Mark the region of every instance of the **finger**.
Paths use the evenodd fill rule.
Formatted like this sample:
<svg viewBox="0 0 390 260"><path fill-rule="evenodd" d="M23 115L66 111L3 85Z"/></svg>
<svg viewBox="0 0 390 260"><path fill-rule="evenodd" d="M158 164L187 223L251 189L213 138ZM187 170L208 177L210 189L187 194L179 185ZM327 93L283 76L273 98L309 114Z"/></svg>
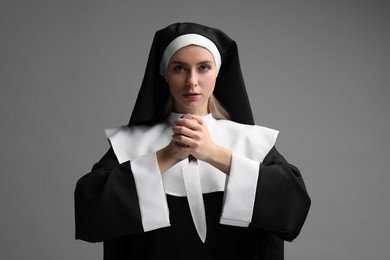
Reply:
<svg viewBox="0 0 390 260"><path fill-rule="evenodd" d="M203 117L198 115L191 115L191 118L197 121L198 123L198 124L202 125L204 122Z"/></svg>
<svg viewBox="0 0 390 260"><path fill-rule="evenodd" d="M198 120L192 119L188 119L180 118L176 120L175 123L176 126L184 126L193 130L198 130L202 127L201 126L197 121Z"/></svg>
<svg viewBox="0 0 390 260"><path fill-rule="evenodd" d="M190 145L187 142L189 138L183 135L179 134L175 134L172 136L172 140L177 144L182 147L186 147Z"/></svg>
<svg viewBox="0 0 390 260"><path fill-rule="evenodd" d="M194 140L189 137L182 135L176 135L176 134L172 136L172 140L177 143L180 144L180 147L190 147L195 144Z"/></svg>
<svg viewBox="0 0 390 260"><path fill-rule="evenodd" d="M176 146L183 147L189 147L189 146L185 144L178 141L173 141L173 142Z"/></svg>
<svg viewBox="0 0 390 260"><path fill-rule="evenodd" d="M177 135L183 135L191 138L195 138L197 136L196 131L189 128L185 126L173 126L172 129L173 133Z"/></svg>
<svg viewBox="0 0 390 260"><path fill-rule="evenodd" d="M191 114L185 114L180 118L191 119L192 119Z"/></svg>

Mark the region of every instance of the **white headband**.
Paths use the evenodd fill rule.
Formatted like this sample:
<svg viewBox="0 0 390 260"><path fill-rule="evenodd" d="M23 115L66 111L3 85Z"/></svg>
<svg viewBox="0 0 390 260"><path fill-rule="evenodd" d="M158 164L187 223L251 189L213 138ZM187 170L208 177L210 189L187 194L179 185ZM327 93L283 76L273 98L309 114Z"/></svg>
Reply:
<svg viewBox="0 0 390 260"><path fill-rule="evenodd" d="M191 45L197 45L203 47L207 49L211 52L214 57L215 62L218 74L221 64L221 57L217 47L212 41L205 37L201 35L197 34L186 34L180 36L176 38L171 42L169 44L166 48L162 57L160 65L160 74L166 78L166 71L169 62L173 54L178 50L186 46Z"/></svg>

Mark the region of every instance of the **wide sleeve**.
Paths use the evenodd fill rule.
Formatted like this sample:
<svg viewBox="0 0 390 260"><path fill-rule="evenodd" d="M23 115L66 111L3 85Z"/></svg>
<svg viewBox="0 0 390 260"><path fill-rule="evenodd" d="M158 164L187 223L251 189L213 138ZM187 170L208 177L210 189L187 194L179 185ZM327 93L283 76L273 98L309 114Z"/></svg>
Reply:
<svg viewBox="0 0 390 260"><path fill-rule="evenodd" d="M120 163L111 147L100 161L94 165L91 172L83 176L77 183L74 194L75 198L75 206L76 238L91 242L98 242L107 240L111 238L120 236L139 233L169 225L169 218L167 205L165 195L157 192L153 193L163 202L158 205L153 204L153 199L145 199L144 193L140 192L141 188L150 184L152 187L154 184L162 186L155 178L148 179L147 176L151 174L147 169L153 167L153 161L156 159L151 155L142 156L133 160ZM161 222L150 226L154 218ZM156 218L156 213L160 210L159 218Z"/></svg>
<svg viewBox="0 0 390 260"><path fill-rule="evenodd" d="M288 163L282 155L273 147L264 159L260 165L259 175L257 186L252 218L250 226L268 232L274 233L284 240L291 241L296 238L299 234L307 216L310 207L311 201L306 189L301 173L296 167Z"/></svg>
<svg viewBox="0 0 390 260"><path fill-rule="evenodd" d="M301 175L298 169L286 161L273 146L266 156L261 162L244 157L233 153L230 175L227 180L224 202L220 223L234 226L249 227L255 228L264 231L274 233L284 240L291 241L299 234L308 213L311 201L308 195Z"/></svg>

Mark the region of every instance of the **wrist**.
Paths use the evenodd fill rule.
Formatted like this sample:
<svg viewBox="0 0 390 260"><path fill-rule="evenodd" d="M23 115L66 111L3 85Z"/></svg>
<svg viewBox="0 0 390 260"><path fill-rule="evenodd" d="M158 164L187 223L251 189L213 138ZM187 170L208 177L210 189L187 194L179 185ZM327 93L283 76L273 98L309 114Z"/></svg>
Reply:
<svg viewBox="0 0 390 260"><path fill-rule="evenodd" d="M207 157L205 161L211 165L212 165L223 172L228 175L230 171L231 162L232 156L232 152L229 150L223 147L217 145L216 144L214 148L210 150L209 156Z"/></svg>
<svg viewBox="0 0 390 260"><path fill-rule="evenodd" d="M162 174L171 167L183 159L181 157L180 159L180 154L175 150L172 143L167 146L157 151L156 154L161 174Z"/></svg>

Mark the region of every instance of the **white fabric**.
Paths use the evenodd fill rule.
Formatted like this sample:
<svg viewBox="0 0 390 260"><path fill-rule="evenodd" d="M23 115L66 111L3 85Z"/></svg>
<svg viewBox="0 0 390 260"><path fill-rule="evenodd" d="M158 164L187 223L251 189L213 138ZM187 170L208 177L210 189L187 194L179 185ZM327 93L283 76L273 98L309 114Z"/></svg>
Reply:
<svg viewBox="0 0 390 260"><path fill-rule="evenodd" d="M205 211L201 186L199 175L199 170L197 160L191 160L186 167L182 168L182 172L184 183L185 189L187 194L187 198L193 221L198 234L202 242L204 243L206 239L207 229Z"/></svg>
<svg viewBox="0 0 390 260"><path fill-rule="evenodd" d="M199 174L202 192L207 193L219 191L225 191L225 198L221 223L240 226L247 226L253 213L253 206L260 164L274 145L279 131L259 126L245 125L226 120L216 120L209 114L203 119L207 125L211 137L215 143L234 152L232 158L230 177L227 179L224 173L205 162L198 160ZM168 121L151 127L137 126L132 127L124 126L117 128L107 129L106 133L120 163L130 160L133 167L133 160L148 154L149 161L141 164L137 167L132 169L135 176L147 175L146 171L154 171L147 176L153 175L155 179L150 181L156 184L159 177L166 194L177 196L187 196L181 169L189 164L187 159L178 163L166 171L161 178L156 160L150 156L156 152L170 143L172 136L172 124L181 114L171 113ZM138 189L138 185L146 188L149 184L149 178L136 178L138 196L150 196L156 191L149 191L144 193ZM156 214L152 211L141 209L144 214L142 218L146 217L145 214ZM155 195L165 200L165 196L159 192ZM142 202L140 198L140 208L149 207ZM154 226L158 225L149 223L148 226ZM145 184L139 184L142 180ZM151 163L153 167L149 168Z"/></svg>
<svg viewBox="0 0 390 260"><path fill-rule="evenodd" d="M173 40L166 48L162 57L160 64L160 74L165 77L167 67L171 58L176 51L186 46L191 45L197 45L203 47L207 49L211 52L214 57L215 65L216 63L217 73L218 73L221 66L221 56L216 45L212 41L205 37L201 35L197 34L186 34L178 37Z"/></svg>
<svg viewBox="0 0 390 260"><path fill-rule="evenodd" d="M140 208L142 223L144 231L148 231L163 227L170 226L168 205L165 197L165 193L162 182L161 175L155 154L151 153L134 159L130 162L135 182Z"/></svg>
<svg viewBox="0 0 390 260"><path fill-rule="evenodd" d="M254 204L256 192L260 162L249 159L234 153L233 153L231 165L231 170L229 175L225 192L225 196L223 209L221 219L221 223L224 224L233 221L239 226L248 226L252 218Z"/></svg>

